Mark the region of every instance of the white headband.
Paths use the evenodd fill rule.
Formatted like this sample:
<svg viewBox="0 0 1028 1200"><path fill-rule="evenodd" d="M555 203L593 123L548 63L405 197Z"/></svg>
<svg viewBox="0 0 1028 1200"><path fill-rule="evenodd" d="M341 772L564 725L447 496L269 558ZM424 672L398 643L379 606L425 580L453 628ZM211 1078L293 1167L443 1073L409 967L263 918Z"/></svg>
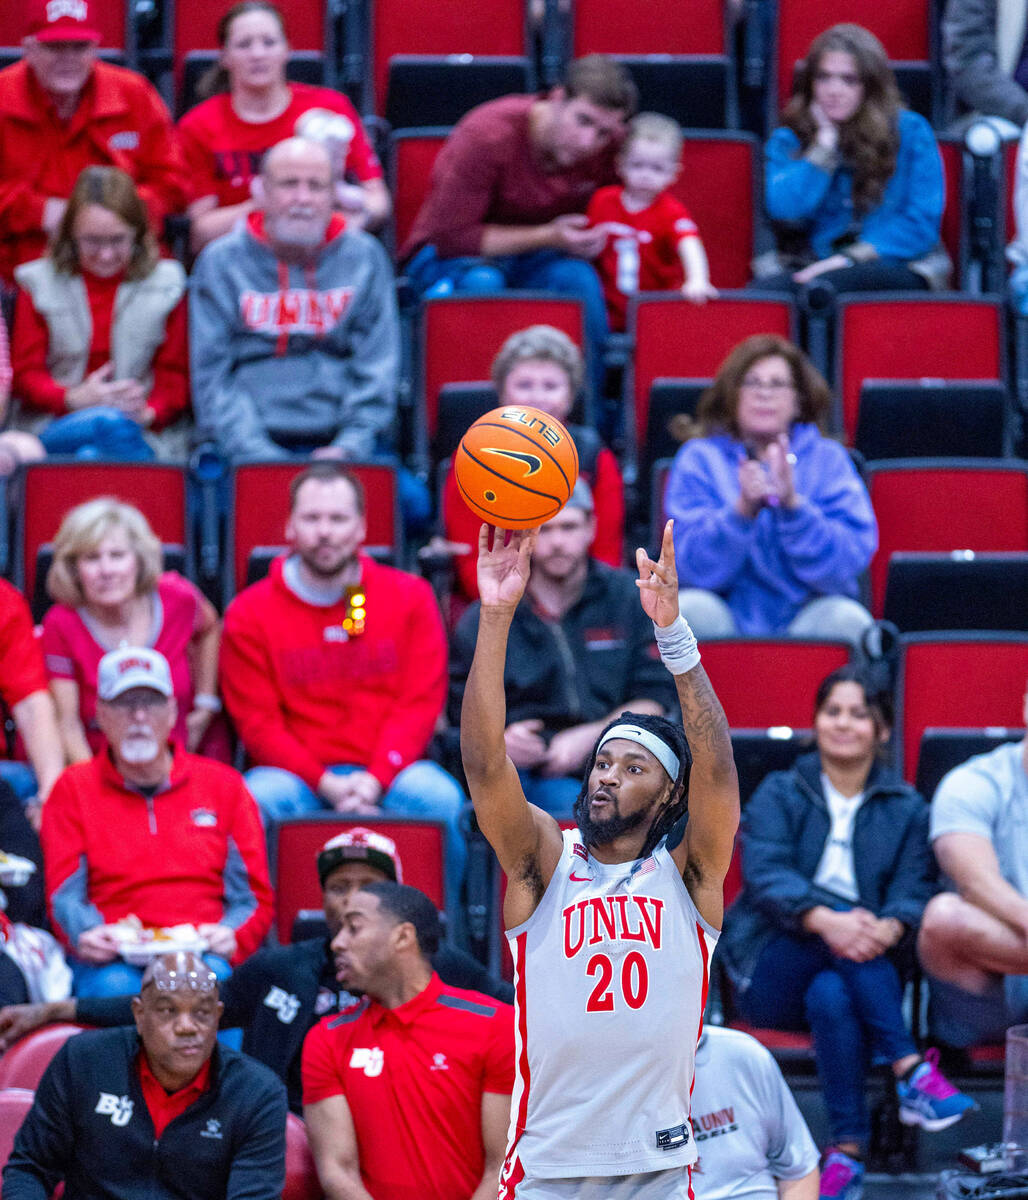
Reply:
<svg viewBox="0 0 1028 1200"><path fill-rule="evenodd" d="M646 748L659 762L673 781L677 779L680 767L680 760L667 744L656 735L636 725L618 724L607 731L597 746L597 751L610 740L619 738L634 742Z"/></svg>

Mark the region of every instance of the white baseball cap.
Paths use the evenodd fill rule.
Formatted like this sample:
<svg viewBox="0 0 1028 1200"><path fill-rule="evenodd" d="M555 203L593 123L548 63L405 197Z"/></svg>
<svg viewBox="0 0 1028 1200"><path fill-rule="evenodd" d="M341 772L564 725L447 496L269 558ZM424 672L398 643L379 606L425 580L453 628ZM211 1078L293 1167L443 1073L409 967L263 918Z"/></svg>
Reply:
<svg viewBox="0 0 1028 1200"><path fill-rule="evenodd" d="M98 670L98 696L100 700L111 701L131 688L144 687L154 690L167 697L174 695L169 665L165 657L157 651L139 647L123 647L103 655Z"/></svg>

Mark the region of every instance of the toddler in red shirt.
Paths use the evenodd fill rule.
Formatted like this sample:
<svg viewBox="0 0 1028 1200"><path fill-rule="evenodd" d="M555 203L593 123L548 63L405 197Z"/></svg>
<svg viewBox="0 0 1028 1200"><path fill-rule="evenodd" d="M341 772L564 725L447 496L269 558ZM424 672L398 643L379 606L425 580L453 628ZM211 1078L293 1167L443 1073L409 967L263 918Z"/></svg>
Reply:
<svg viewBox="0 0 1028 1200"><path fill-rule="evenodd" d="M697 228L684 205L669 192L679 173L683 137L676 122L660 114L642 113L633 119L616 164L622 184L597 189L587 211L591 225L608 227L608 240L594 264L602 282L612 330L625 330L628 296L640 292L676 289L698 304L718 294L710 282L707 258Z"/></svg>

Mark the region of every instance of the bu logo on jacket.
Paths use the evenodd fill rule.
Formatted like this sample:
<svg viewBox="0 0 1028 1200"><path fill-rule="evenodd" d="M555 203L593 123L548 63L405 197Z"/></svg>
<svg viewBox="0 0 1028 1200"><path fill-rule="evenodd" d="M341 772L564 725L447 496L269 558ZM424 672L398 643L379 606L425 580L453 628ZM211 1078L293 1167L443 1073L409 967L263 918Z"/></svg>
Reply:
<svg viewBox="0 0 1028 1200"><path fill-rule="evenodd" d="M95 1110L97 1114L110 1116L112 1124L119 1127L126 1126L132 1116L134 1104L129 1097L100 1092Z"/></svg>

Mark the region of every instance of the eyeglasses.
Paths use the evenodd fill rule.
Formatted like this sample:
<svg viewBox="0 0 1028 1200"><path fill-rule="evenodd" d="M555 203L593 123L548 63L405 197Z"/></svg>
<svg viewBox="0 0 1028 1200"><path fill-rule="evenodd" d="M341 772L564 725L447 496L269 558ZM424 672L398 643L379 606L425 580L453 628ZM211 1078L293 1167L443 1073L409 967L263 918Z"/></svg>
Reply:
<svg viewBox="0 0 1028 1200"><path fill-rule="evenodd" d="M774 393L779 393L795 390L795 384L790 380L777 379L767 380L757 377L747 376L742 379L741 387L748 390L761 390Z"/></svg>
<svg viewBox="0 0 1028 1200"><path fill-rule="evenodd" d="M152 711L167 705L168 698L156 692L148 691L141 695L135 696L129 693L118 696L107 702L111 706L124 712L133 712L139 709Z"/></svg>
<svg viewBox="0 0 1028 1200"><path fill-rule="evenodd" d="M80 251L91 253L98 253L106 249L117 250L122 250L130 248L134 241L134 235L130 233L106 237L90 235L84 235L74 239Z"/></svg>

